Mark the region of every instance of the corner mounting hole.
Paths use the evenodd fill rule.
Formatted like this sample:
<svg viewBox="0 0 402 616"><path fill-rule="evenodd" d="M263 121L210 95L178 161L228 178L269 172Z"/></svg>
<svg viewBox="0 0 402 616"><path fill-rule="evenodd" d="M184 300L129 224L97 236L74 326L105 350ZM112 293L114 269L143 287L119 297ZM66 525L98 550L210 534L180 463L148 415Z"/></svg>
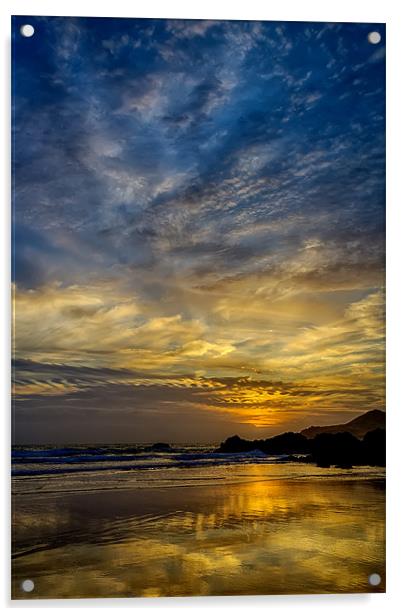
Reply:
<svg viewBox="0 0 402 616"><path fill-rule="evenodd" d="M23 591L28 593L33 591L34 587L35 586L33 581L29 579L27 579L23 581L21 585Z"/></svg>
<svg viewBox="0 0 402 616"><path fill-rule="evenodd" d="M35 32L35 31L34 27L30 24L25 24L21 26L20 31L21 35L24 37L28 38L33 36Z"/></svg>
<svg viewBox="0 0 402 616"><path fill-rule="evenodd" d="M368 579L370 585L374 586L378 586L379 585L381 581L381 577L379 574L375 573L374 573L370 575Z"/></svg>
<svg viewBox="0 0 402 616"><path fill-rule="evenodd" d="M376 44L380 43L381 39L381 36L379 32L375 31L368 33L368 41L372 44L376 45Z"/></svg>

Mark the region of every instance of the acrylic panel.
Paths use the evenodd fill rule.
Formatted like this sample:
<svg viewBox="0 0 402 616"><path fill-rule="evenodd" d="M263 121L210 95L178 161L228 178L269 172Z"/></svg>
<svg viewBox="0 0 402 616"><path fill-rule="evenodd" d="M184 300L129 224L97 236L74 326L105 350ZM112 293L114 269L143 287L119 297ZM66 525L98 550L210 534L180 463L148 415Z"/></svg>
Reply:
<svg viewBox="0 0 402 616"><path fill-rule="evenodd" d="M234 21L17 16L12 19L13 328L12 483L12 595L14 599L385 592L385 386L384 361L385 122L385 24Z"/></svg>

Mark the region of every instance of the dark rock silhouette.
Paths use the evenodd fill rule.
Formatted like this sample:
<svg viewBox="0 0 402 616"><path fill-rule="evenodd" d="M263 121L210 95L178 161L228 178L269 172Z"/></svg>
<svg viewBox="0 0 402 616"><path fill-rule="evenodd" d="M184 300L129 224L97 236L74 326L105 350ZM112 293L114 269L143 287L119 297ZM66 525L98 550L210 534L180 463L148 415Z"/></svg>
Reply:
<svg viewBox="0 0 402 616"><path fill-rule="evenodd" d="M311 442L311 452L313 461L317 463L318 466L327 467L334 465L344 468L349 468L354 465L363 463L362 458L362 443L358 438L347 432L333 434L329 433L318 434Z"/></svg>
<svg viewBox="0 0 402 616"><path fill-rule="evenodd" d="M263 450L265 453L274 454L286 454L307 453L309 452L308 439L299 433L287 432L271 438L264 441Z"/></svg>
<svg viewBox="0 0 402 616"><path fill-rule="evenodd" d="M381 429L376 429L366 434L362 442L363 456L366 464L380 466L385 466L386 462L386 437L385 430Z"/></svg>
<svg viewBox="0 0 402 616"><path fill-rule="evenodd" d="M309 453L308 439L299 433L287 432L271 438L263 440L256 440L250 441L241 438L237 435L230 437L223 442L221 444L217 451L221 453L235 453L259 450L267 454L277 455L286 454Z"/></svg>
<svg viewBox="0 0 402 616"><path fill-rule="evenodd" d="M165 451L169 451L171 450L171 446L167 443L161 442L157 442L159 443L155 443L148 448L147 449L147 450L161 452Z"/></svg>
<svg viewBox="0 0 402 616"><path fill-rule="evenodd" d="M310 440L301 434L289 432L268 439L250 441L242 438L237 435L230 437L223 442L216 451L220 453L237 453L258 450L270 455L287 455L286 460L296 462L313 462L322 467L329 467L334 465L343 468L350 468L356 465L368 465L385 466L385 429L376 429L366 433L362 440L348 432L326 433L319 434Z"/></svg>
<svg viewBox="0 0 402 616"><path fill-rule="evenodd" d="M377 429L367 433L362 441L353 435L347 432L333 434L329 433L320 434L311 440L311 449L312 459L319 466L327 467L333 465L339 466L343 468L349 468L355 465L370 465L385 466L385 430Z"/></svg>
<svg viewBox="0 0 402 616"><path fill-rule="evenodd" d="M225 441L220 444L220 446L217 450L217 452L222 453L238 453L250 451L254 449L260 449L259 445L263 441L250 441L243 439L237 435L233 435L235 436L228 437Z"/></svg>
<svg viewBox="0 0 402 616"><path fill-rule="evenodd" d="M313 438L319 434L326 433L331 433L348 432L359 438L363 438L367 432L377 429L385 429L385 412L378 410L372 410L360 415L347 423L327 426L312 426L301 431L301 434L309 438Z"/></svg>

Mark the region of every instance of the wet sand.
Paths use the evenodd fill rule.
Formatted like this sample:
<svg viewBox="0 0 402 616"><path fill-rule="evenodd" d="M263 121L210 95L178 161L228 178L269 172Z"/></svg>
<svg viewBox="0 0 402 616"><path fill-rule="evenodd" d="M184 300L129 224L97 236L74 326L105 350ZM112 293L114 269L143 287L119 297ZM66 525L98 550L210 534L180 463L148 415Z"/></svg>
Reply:
<svg viewBox="0 0 402 616"><path fill-rule="evenodd" d="M216 482L210 472L207 479L196 477L175 488L156 481L154 488L149 481L142 488L91 489L55 490L23 490L20 482L13 495L13 540L12 595L16 599L49 598L168 596L206 595L385 592L385 493L381 470L371 471L365 480L362 470L340 473L317 471L312 465L277 465L248 465L247 469L240 467L235 471L241 479L236 481L232 471L225 482L225 470L220 467ZM24 579L32 579L36 585L32 593L25 593L20 586ZM368 578L371 573L379 573L383 581L376 587L369 586ZM23 485L28 488L33 479L28 478Z"/></svg>

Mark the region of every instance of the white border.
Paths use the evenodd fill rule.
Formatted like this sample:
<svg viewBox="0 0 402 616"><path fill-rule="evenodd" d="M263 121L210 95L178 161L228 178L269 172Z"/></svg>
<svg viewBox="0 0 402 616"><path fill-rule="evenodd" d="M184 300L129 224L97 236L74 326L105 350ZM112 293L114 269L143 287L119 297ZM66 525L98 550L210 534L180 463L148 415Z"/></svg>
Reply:
<svg viewBox="0 0 402 616"><path fill-rule="evenodd" d="M305 0L301 2L294 0L282 0L281 2L268 5L258 0L249 0L244 4L236 4L228 0L205 0L198 4L192 4L183 0L171 0L167 3L162 1L150 0L144 3L125 0L114 0L111 4L103 3L96 6L89 0L60 0L56 3L52 0L16 0L8 3L13 14L96 16L177 18L212 19L254 19L304 21L346 21L385 22L390 13L396 10L392 2L367 0L353 3L348 0L339 0L335 3L325 3L318 0Z"/></svg>
<svg viewBox="0 0 402 616"><path fill-rule="evenodd" d="M402 207L401 182L401 151L402 135L400 118L402 107L400 60L402 56L402 4L393 0L334 0L330 3L319 0L285 0L275 3L252 0L235 5L233 0L204 0L196 6L185 0L133 2L120 0L101 4L86 0L3 0L0 8L3 58L3 84L1 100L1 126L4 137L3 141L1 169L3 193L2 223L0 229L3 251L0 270L2 319L1 326L1 373L3 398L2 455L3 464L2 551L0 562L1 595L3 606L18 613L24 609L73 609L78 613L97 613L99 609L127 608L142 614L163 613L169 615L182 610L197 614L227 610L234 616L243 614L246 609L267 611L279 610L281 614L308 614L337 613L350 614L358 612L378 616L378 612L391 613L398 604L402 570L402 540L401 533L402 515L400 442L402 437L402 410L398 404L400 397L402 335L401 330L402 300L400 267L402 238L401 211ZM9 498L9 391L10 369L9 338L10 222L9 138L10 130L10 14L145 17L231 19L257 19L303 21L387 22L387 332L387 449L388 453L387 482L387 593L370 595L329 595L266 597L196 598L48 601L9 602L9 529L10 521Z"/></svg>

